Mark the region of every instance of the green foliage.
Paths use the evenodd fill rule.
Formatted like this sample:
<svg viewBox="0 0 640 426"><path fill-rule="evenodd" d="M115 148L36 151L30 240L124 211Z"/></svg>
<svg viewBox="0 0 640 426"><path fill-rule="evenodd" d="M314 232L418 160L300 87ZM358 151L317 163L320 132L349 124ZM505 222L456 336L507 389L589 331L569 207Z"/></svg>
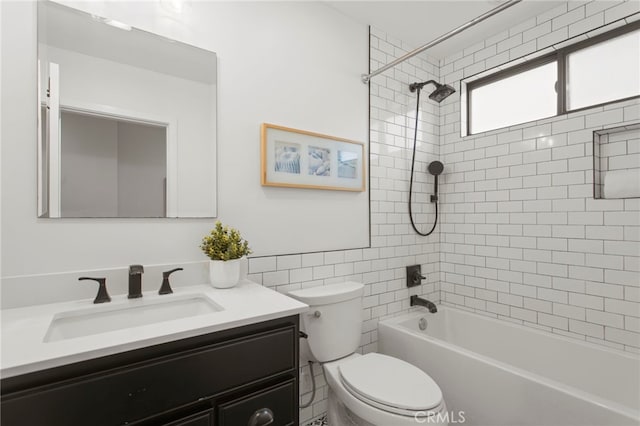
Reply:
<svg viewBox="0 0 640 426"><path fill-rule="evenodd" d="M247 240L243 240L238 230L227 226L223 226L221 222L217 221L214 229L207 235L203 239L200 247L207 257L213 260L221 260L226 261L240 258L251 253Z"/></svg>

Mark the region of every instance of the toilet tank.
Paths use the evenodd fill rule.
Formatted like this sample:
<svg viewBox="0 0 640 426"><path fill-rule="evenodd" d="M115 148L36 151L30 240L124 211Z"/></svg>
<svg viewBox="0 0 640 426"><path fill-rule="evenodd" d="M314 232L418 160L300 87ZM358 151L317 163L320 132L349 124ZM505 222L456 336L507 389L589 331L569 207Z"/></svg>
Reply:
<svg viewBox="0 0 640 426"><path fill-rule="evenodd" d="M362 328L362 302L364 290L364 284L355 282L345 282L343 283L315 287L289 292L290 296L310 306L309 311L301 314L302 329L308 334L307 342L312 355L318 362L326 362L341 358L354 353L360 345Z"/></svg>

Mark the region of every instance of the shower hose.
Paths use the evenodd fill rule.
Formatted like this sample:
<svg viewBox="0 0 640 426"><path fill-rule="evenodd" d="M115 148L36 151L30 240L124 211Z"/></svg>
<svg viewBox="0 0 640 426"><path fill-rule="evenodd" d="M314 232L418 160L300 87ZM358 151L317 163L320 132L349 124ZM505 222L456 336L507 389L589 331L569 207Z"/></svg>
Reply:
<svg viewBox="0 0 640 426"><path fill-rule="evenodd" d="M412 198L414 174L415 158L416 153L417 137L419 113L420 101L420 88L416 88L417 95L415 120L414 135L413 148L411 166L410 181L408 203L409 216L412 227L416 233L422 236L428 236L432 234L436 228L438 217L438 201L434 199L435 207L435 217L433 225L430 231L424 233L418 230L413 218L412 205Z"/></svg>

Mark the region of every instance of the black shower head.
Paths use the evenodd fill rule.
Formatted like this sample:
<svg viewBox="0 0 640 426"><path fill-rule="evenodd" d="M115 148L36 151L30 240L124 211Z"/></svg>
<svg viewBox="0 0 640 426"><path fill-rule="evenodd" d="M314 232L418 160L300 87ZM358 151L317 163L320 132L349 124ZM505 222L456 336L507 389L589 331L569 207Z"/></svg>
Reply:
<svg viewBox="0 0 640 426"><path fill-rule="evenodd" d="M439 103L449 96L455 92L455 89L449 85L446 84L442 85L437 85L435 90L429 95L429 98Z"/></svg>
<svg viewBox="0 0 640 426"><path fill-rule="evenodd" d="M433 80L431 80L424 82L420 83L416 82L412 83L409 87L411 92L415 92L417 90L421 90L425 85L429 84L433 84L436 88L429 96L429 98L439 103L443 101L447 97L455 92L455 90L452 86L445 84L441 84Z"/></svg>
<svg viewBox="0 0 640 426"><path fill-rule="evenodd" d="M435 176L436 176L440 175L443 171L444 167L442 162L438 161L433 161L428 165L428 169L429 173Z"/></svg>

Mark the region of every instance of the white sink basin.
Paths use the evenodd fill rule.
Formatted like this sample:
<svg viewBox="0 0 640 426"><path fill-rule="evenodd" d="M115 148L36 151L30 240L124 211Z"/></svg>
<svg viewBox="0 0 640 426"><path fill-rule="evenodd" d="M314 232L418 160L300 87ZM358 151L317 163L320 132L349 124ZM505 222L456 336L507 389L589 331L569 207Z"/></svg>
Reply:
<svg viewBox="0 0 640 426"><path fill-rule="evenodd" d="M180 297L170 296L165 299L157 298L149 301L138 299L110 303L81 310L62 312L53 316L43 342L51 342L73 338L93 335L106 332L176 320L218 312L224 310L205 295L194 294Z"/></svg>

